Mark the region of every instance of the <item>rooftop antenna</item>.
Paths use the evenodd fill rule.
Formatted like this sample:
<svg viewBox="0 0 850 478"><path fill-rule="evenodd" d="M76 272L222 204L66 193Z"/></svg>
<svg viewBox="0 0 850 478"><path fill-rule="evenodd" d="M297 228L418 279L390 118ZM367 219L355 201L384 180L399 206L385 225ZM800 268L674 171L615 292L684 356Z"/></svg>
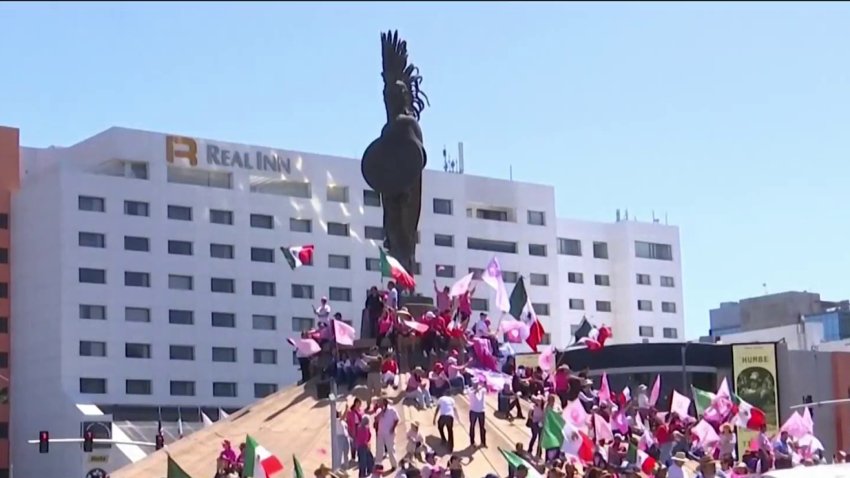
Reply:
<svg viewBox="0 0 850 478"><path fill-rule="evenodd" d="M668 225L668 216L666 212L665 213L665 225Z"/></svg>
<svg viewBox="0 0 850 478"><path fill-rule="evenodd" d="M616 210L616 222L620 222L621 220L621 213L619 208L617 209Z"/></svg>
<svg viewBox="0 0 850 478"><path fill-rule="evenodd" d="M444 146L442 152L444 160L444 171L448 172L449 170L449 165L448 161L447 152L445 145Z"/></svg>
<svg viewBox="0 0 850 478"><path fill-rule="evenodd" d="M624 220L627 221L629 220L628 209L625 209L625 211Z"/></svg>
<svg viewBox="0 0 850 478"><path fill-rule="evenodd" d="M509 180L512 181L513 181L512 169L512 165L509 165Z"/></svg>
<svg viewBox="0 0 850 478"><path fill-rule="evenodd" d="M652 209L652 222L657 224L658 223L660 222L658 218L656 218L654 209L653 211Z"/></svg>
<svg viewBox="0 0 850 478"><path fill-rule="evenodd" d="M465 167L464 160L464 155L463 142L458 142L458 173L463 175Z"/></svg>
<svg viewBox="0 0 850 478"><path fill-rule="evenodd" d="M767 283L763 283L762 285L764 293L764 295L768 295Z"/></svg>

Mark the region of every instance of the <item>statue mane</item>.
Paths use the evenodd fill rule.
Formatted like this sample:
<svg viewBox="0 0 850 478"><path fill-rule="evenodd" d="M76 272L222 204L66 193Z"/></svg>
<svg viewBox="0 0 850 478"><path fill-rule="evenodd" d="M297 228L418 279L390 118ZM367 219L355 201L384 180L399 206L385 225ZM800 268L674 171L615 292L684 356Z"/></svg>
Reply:
<svg viewBox="0 0 850 478"><path fill-rule="evenodd" d="M400 40L397 31L390 31L381 35L383 68L382 75L384 82L384 99L389 121L400 114L412 115L418 121L425 107L430 105L427 96L421 89L422 77L419 73L419 68L412 64L408 64L407 41Z"/></svg>

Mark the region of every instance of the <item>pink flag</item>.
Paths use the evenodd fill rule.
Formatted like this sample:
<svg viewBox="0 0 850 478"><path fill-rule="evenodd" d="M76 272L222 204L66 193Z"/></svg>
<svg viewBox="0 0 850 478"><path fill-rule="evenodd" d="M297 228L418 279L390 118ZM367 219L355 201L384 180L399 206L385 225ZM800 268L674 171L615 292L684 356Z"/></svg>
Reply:
<svg viewBox="0 0 850 478"><path fill-rule="evenodd" d="M661 387L661 379L660 374L658 374L651 390L649 398L649 402L650 406L655 406L660 395Z"/></svg>
<svg viewBox="0 0 850 478"><path fill-rule="evenodd" d="M539 366L545 371L552 371L555 367L555 350L553 346L549 346L540 354L539 359Z"/></svg>
<svg viewBox="0 0 850 478"><path fill-rule="evenodd" d="M353 344L356 333L353 327L342 321L336 320L332 320L335 339L338 344L352 346Z"/></svg>
<svg viewBox="0 0 850 478"><path fill-rule="evenodd" d="M510 309L509 297L503 280L501 267L495 255L490 261L485 269L482 273L481 280L496 291L496 295L495 300L497 309L502 312L508 312Z"/></svg>
<svg viewBox="0 0 850 478"><path fill-rule="evenodd" d="M566 422L570 423L576 428L587 433L588 427L588 420L589 416L578 399L574 400L569 402L562 412L562 416Z"/></svg>
<svg viewBox="0 0 850 478"><path fill-rule="evenodd" d="M626 385L621 393L623 393L622 394L626 401L630 401L632 398L630 389L628 385Z"/></svg>
<svg viewBox="0 0 850 478"><path fill-rule="evenodd" d="M598 393L599 401L611 402L611 395L606 371L605 373L604 371L601 380L600 388Z"/></svg>
<svg viewBox="0 0 850 478"><path fill-rule="evenodd" d="M474 273L470 273L460 279L455 283L451 286L449 295L452 297L458 297L466 293L469 289L471 285L473 278Z"/></svg>
<svg viewBox="0 0 850 478"><path fill-rule="evenodd" d="M717 391L717 395L718 397L722 397L731 398L731 395L726 376L724 377Z"/></svg>
<svg viewBox="0 0 850 478"><path fill-rule="evenodd" d="M419 333L425 333L430 327L426 324L421 322L410 320L403 320L402 323L413 330Z"/></svg>
<svg viewBox="0 0 850 478"><path fill-rule="evenodd" d="M806 407L801 417L802 423L805 427L808 434L813 434L813 429L814 425L813 421L809 407Z"/></svg>
<svg viewBox="0 0 850 478"><path fill-rule="evenodd" d="M792 438L799 439L808 434L803 417L795 410L782 426L780 430L788 433Z"/></svg>
<svg viewBox="0 0 850 478"><path fill-rule="evenodd" d="M612 427L617 430L621 433L625 435L629 432L629 427L628 423L627 418L623 410L618 410L612 418L611 423Z"/></svg>
<svg viewBox="0 0 850 478"><path fill-rule="evenodd" d="M595 439L597 443L601 442L603 440L609 441L613 441L613 432L610 424L601 415L594 414L594 421Z"/></svg>
<svg viewBox="0 0 850 478"><path fill-rule="evenodd" d="M691 400L678 392L674 390L671 402L670 411L676 413L680 418L689 417L689 409L691 404Z"/></svg>
<svg viewBox="0 0 850 478"><path fill-rule="evenodd" d="M704 420L700 420L692 429L691 432L698 440L699 445L706 450L714 446L719 442L720 438L714 429L714 427Z"/></svg>
<svg viewBox="0 0 850 478"><path fill-rule="evenodd" d="M530 334L530 329L528 325L521 321L505 317L507 318L502 319L499 325L500 332L506 336L506 341L510 343L524 343Z"/></svg>

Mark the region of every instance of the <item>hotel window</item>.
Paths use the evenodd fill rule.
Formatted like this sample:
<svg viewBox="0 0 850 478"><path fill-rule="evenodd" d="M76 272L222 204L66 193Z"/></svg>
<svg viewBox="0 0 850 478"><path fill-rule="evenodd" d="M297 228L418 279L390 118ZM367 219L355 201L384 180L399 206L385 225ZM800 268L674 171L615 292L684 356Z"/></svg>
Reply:
<svg viewBox="0 0 850 478"><path fill-rule="evenodd" d="M250 225L252 228L273 229L274 224L274 220L273 216L269 215L259 214L250 214Z"/></svg>
<svg viewBox="0 0 850 478"><path fill-rule="evenodd" d="M100 233L84 232L78 232L78 245L82 247L105 248L105 235ZM7 261L1 261L4 263Z"/></svg>
<svg viewBox="0 0 850 478"><path fill-rule="evenodd" d="M470 301L471 309L477 311L483 311L485 312L489 310L489 302L487 299L479 298L471 298Z"/></svg>
<svg viewBox="0 0 850 478"><path fill-rule="evenodd" d="M145 379L127 379L125 382L125 393L128 395L152 395L152 381Z"/></svg>
<svg viewBox="0 0 850 478"><path fill-rule="evenodd" d="M516 242L512 242L475 238L471 237L467 239L467 248L471 250L479 250L491 252L516 254L518 249Z"/></svg>
<svg viewBox="0 0 850 478"><path fill-rule="evenodd" d="M371 190L363 190L363 200L364 206L381 207L382 203L381 202L381 198L380 194L375 191Z"/></svg>
<svg viewBox="0 0 850 478"><path fill-rule="evenodd" d="M107 390L106 379L100 378L79 378L79 392L83 394L106 394Z"/></svg>
<svg viewBox="0 0 850 478"><path fill-rule="evenodd" d="M673 260L672 253L672 246L668 244L650 243L649 242L635 241L635 253L636 257L641 258L672 261Z"/></svg>
<svg viewBox="0 0 850 478"><path fill-rule="evenodd" d="M8 317L6 316L0 316L0 333L4 334L8 334L9 329L8 328Z"/></svg>
<svg viewBox="0 0 850 478"><path fill-rule="evenodd" d="M230 259L234 259L234 246L227 244L210 244L210 257L215 258Z"/></svg>
<svg viewBox="0 0 850 478"><path fill-rule="evenodd" d="M662 312L665 313L676 313L676 304L673 302L662 302L661 304Z"/></svg>
<svg viewBox="0 0 850 478"><path fill-rule="evenodd" d="M349 236L349 225L347 224L332 222L328 222L327 227L327 231L328 235L339 236Z"/></svg>
<svg viewBox="0 0 850 478"><path fill-rule="evenodd" d="M660 276L660 286L662 287L666 287L670 288L675 287L675 280L673 277L669 276Z"/></svg>
<svg viewBox="0 0 850 478"><path fill-rule="evenodd" d="M106 284L106 272L104 269L78 268L78 281L81 283L102 284ZM0 295L0 297L5 297L5 295Z"/></svg>
<svg viewBox="0 0 850 478"><path fill-rule="evenodd" d="M346 255L342 255L328 254L328 267L336 269L350 269L350 257Z"/></svg>
<svg viewBox="0 0 850 478"><path fill-rule="evenodd" d="M195 381L170 381L170 396L195 396Z"/></svg>
<svg viewBox="0 0 850 478"><path fill-rule="evenodd" d="M654 337L654 331L653 327L649 326L639 326L639 336L644 337Z"/></svg>
<svg viewBox="0 0 850 478"><path fill-rule="evenodd" d="M328 297L330 301L334 301L351 302L352 298L351 289L349 288L335 287L329 287L329 292Z"/></svg>
<svg viewBox="0 0 850 478"><path fill-rule="evenodd" d="M100 197L84 196L80 195L78 198L78 209L82 211L101 212L105 212L105 199Z"/></svg>
<svg viewBox="0 0 850 478"><path fill-rule="evenodd" d="M190 345L169 345L169 356L170 360L195 361L195 353L194 346Z"/></svg>
<svg viewBox="0 0 850 478"><path fill-rule="evenodd" d="M262 281L252 281L252 295L257 296L263 296L272 297L276 295L276 285L274 282Z"/></svg>
<svg viewBox="0 0 850 478"><path fill-rule="evenodd" d="M638 310L643 311L652 311L652 302L649 300L638 300L637 303Z"/></svg>
<svg viewBox="0 0 850 478"><path fill-rule="evenodd" d="M302 219L290 218L289 224L290 226L290 231L295 232L308 233L312 233L312 223L310 219Z"/></svg>
<svg viewBox="0 0 850 478"><path fill-rule="evenodd" d="M211 278L211 292L224 293L235 293L235 284L233 279L223 278Z"/></svg>
<svg viewBox="0 0 850 478"><path fill-rule="evenodd" d="M298 333L312 329L314 326L314 318L298 317L292 317L292 331Z"/></svg>
<svg viewBox="0 0 850 478"><path fill-rule="evenodd" d="M276 317L272 315L268 315L254 314L252 317L252 330L276 330Z"/></svg>
<svg viewBox="0 0 850 478"><path fill-rule="evenodd" d="M9 217L7 213L0 213L0 230L6 230L8 229L9 221Z"/></svg>
<svg viewBox="0 0 850 478"><path fill-rule="evenodd" d="M534 273L530 273L529 277L529 281L531 285L540 286L549 286L548 278L548 274Z"/></svg>
<svg viewBox="0 0 850 478"><path fill-rule="evenodd" d="M125 343L125 358L142 359L149 359L152 357L151 350L151 345L144 343Z"/></svg>
<svg viewBox="0 0 850 478"><path fill-rule="evenodd" d="M453 205L451 200L447 199L433 198L433 214L449 215L453 215Z"/></svg>
<svg viewBox="0 0 850 478"><path fill-rule="evenodd" d="M253 349L254 361L255 364L277 364L277 351L273 349Z"/></svg>
<svg viewBox="0 0 850 478"><path fill-rule="evenodd" d="M253 247L251 249L251 261L256 262L274 263L274 249Z"/></svg>
<svg viewBox="0 0 850 478"><path fill-rule="evenodd" d="M441 265L439 264L435 266L435 276L443 278L451 278L455 277L455 269L453 265Z"/></svg>
<svg viewBox="0 0 850 478"><path fill-rule="evenodd" d="M106 320L106 307L102 305L95 305L79 304L79 318L89 320Z"/></svg>
<svg viewBox="0 0 850 478"><path fill-rule="evenodd" d="M175 290L193 290L193 276L182 275L170 274L168 276L168 288Z"/></svg>
<svg viewBox="0 0 850 478"><path fill-rule="evenodd" d="M600 286L610 286L610 277L607 275L603 275L597 274L595 275L594 276L594 281L595 285Z"/></svg>
<svg viewBox="0 0 850 478"><path fill-rule="evenodd" d="M485 269L469 267L471 268L468 268L468 273L472 273L473 275L473 279L476 280L481 280L482 275ZM503 272L503 281L504 279L504 270Z"/></svg>
<svg viewBox="0 0 850 478"><path fill-rule="evenodd" d="M365 258L365 267L367 271L381 271L381 263L380 259L376 258Z"/></svg>
<svg viewBox="0 0 850 478"><path fill-rule="evenodd" d="M601 259L609 259L608 250L608 244L605 242L593 242L593 257Z"/></svg>
<svg viewBox="0 0 850 478"><path fill-rule="evenodd" d="M147 202L128 200L124 200L124 214L131 216L140 216L145 217L149 216L149 205Z"/></svg>
<svg viewBox="0 0 850 478"><path fill-rule="evenodd" d="M314 289L312 285L292 284L291 287L291 294L293 298L312 299L314 298Z"/></svg>
<svg viewBox="0 0 850 478"><path fill-rule="evenodd" d="M150 316L150 309L146 308L136 307L125 307L125 322L141 322L148 323L151 321Z"/></svg>
<svg viewBox="0 0 850 478"><path fill-rule="evenodd" d="M569 309L574 310L584 310L584 300L582 299L569 299Z"/></svg>
<svg viewBox="0 0 850 478"><path fill-rule="evenodd" d="M344 203L348 203L349 199L349 188L345 186L339 186L336 185L332 186L327 186L327 201L334 202Z"/></svg>
<svg viewBox="0 0 850 478"><path fill-rule="evenodd" d="M545 220L545 212L539 211L528 210L527 219L528 224L531 225L545 226L546 221Z"/></svg>
<svg viewBox="0 0 850 478"><path fill-rule="evenodd" d="M79 356L84 357L106 357L106 342L98 341L79 341Z"/></svg>
<svg viewBox="0 0 850 478"><path fill-rule="evenodd" d="M191 241L168 240L168 253L175 255L193 255L193 246Z"/></svg>
<svg viewBox="0 0 850 478"><path fill-rule="evenodd" d="M532 303L532 307L534 311L537 315L548 316L550 315L550 305L546 303Z"/></svg>
<svg viewBox="0 0 850 478"><path fill-rule="evenodd" d="M211 312L211 323L212 327L235 328L236 317L234 313L220 312Z"/></svg>
<svg viewBox="0 0 850 478"><path fill-rule="evenodd" d="M4 282L0 282L0 298L8 298L8 283Z"/></svg>
<svg viewBox="0 0 850 478"><path fill-rule="evenodd" d="M167 217L174 220L191 221L192 219L192 209L191 207L175 205L167 205Z"/></svg>
<svg viewBox="0 0 850 478"><path fill-rule="evenodd" d="M171 309L169 312L169 323L173 324L182 325L192 325L194 322L194 315L193 311L189 310L180 310Z"/></svg>
<svg viewBox="0 0 850 478"><path fill-rule="evenodd" d="M145 237L129 236L124 236L124 250L131 251L146 252L150 252L150 243L149 239Z"/></svg>
<svg viewBox="0 0 850 478"><path fill-rule="evenodd" d="M610 301L596 301L596 310L599 312L611 312L612 310L612 306Z"/></svg>
<svg viewBox="0 0 850 478"><path fill-rule="evenodd" d="M434 245L442 247L454 247L454 236L445 234L434 234Z"/></svg>
<svg viewBox="0 0 850 478"><path fill-rule="evenodd" d="M664 327L663 330L663 337L667 339L677 339L678 337L678 331L676 328Z"/></svg>
<svg viewBox="0 0 850 478"><path fill-rule="evenodd" d="M264 398L277 392L278 388L277 384L271 383L254 383L254 398Z"/></svg>
<svg viewBox="0 0 850 478"><path fill-rule="evenodd" d="M551 333L546 332L541 339L541 345L550 345L551 343Z"/></svg>
<svg viewBox="0 0 850 478"><path fill-rule="evenodd" d="M364 231L364 235L365 239L376 240L382 241L384 238L384 232L382 227L374 226L365 226Z"/></svg>
<svg viewBox="0 0 850 478"><path fill-rule="evenodd" d="M651 279L650 275L646 274L642 274L638 273L637 275L636 273L636 283L639 285L651 285Z"/></svg>
<svg viewBox="0 0 850 478"><path fill-rule="evenodd" d="M519 279L519 274L518 272L502 270L502 278L505 283L517 283Z"/></svg>
<svg viewBox="0 0 850 478"><path fill-rule="evenodd" d="M569 272L568 275L568 282L571 283L579 284L583 284L583 274L581 273L573 272Z"/></svg>
<svg viewBox="0 0 850 478"><path fill-rule="evenodd" d="M213 382L213 396L218 397L237 397L237 383L233 382Z"/></svg>
<svg viewBox="0 0 850 478"><path fill-rule="evenodd" d="M209 213L210 223L216 224L229 225L233 225L233 212L228 210L210 209Z"/></svg>
<svg viewBox="0 0 850 478"><path fill-rule="evenodd" d="M237 355L236 348L230 347L212 347L211 358L213 362L220 362L233 363L237 362L236 353Z"/></svg>
<svg viewBox="0 0 850 478"><path fill-rule="evenodd" d="M124 285L130 287L145 287L147 288L151 286L150 275L149 273L143 272L125 271L124 276Z"/></svg>
<svg viewBox="0 0 850 478"><path fill-rule="evenodd" d="M582 256L581 245L581 241L574 239L558 238L558 255Z"/></svg>
<svg viewBox="0 0 850 478"><path fill-rule="evenodd" d="M547 249L546 245L538 244L529 244L528 249L529 255L536 256L540 256L545 257L547 254Z"/></svg>

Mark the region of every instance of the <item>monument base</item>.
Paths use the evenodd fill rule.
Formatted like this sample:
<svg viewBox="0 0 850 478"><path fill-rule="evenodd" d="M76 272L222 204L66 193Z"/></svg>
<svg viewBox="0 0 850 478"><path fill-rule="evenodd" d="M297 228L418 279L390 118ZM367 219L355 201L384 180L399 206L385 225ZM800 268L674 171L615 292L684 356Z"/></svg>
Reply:
<svg viewBox="0 0 850 478"><path fill-rule="evenodd" d="M434 309L434 300L430 297L422 296L416 295L418 296L403 296L399 297L400 307L406 307L408 311L414 318L418 318L425 314L428 311Z"/></svg>

